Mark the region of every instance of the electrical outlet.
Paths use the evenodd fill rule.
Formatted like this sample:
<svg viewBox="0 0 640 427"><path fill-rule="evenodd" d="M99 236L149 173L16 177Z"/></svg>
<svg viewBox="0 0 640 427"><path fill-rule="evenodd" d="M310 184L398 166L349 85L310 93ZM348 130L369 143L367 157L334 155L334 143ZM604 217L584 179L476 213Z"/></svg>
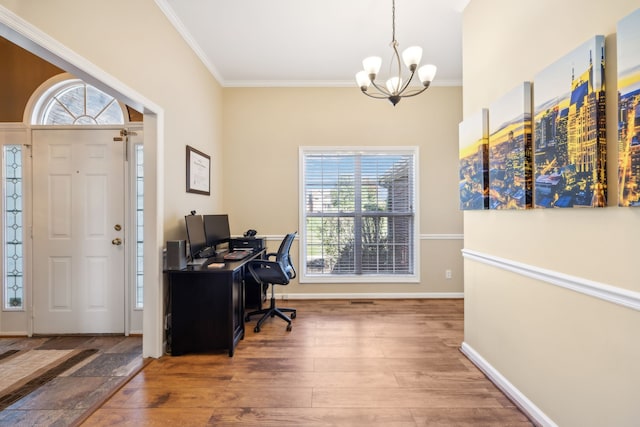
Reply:
<svg viewBox="0 0 640 427"><path fill-rule="evenodd" d="M451 279L452 277L452 270L448 269L446 270L445 271L445 278L447 279Z"/></svg>

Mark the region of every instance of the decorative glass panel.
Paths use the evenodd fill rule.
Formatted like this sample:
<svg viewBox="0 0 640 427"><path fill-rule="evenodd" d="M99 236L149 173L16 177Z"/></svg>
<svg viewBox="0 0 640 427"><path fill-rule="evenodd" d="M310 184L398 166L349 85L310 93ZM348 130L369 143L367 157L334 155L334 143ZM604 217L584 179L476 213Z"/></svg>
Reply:
<svg viewBox="0 0 640 427"><path fill-rule="evenodd" d="M71 80L65 84L57 87L57 92L49 94L49 99L40 115L42 121L36 124L49 125L91 125L124 124L124 116L119 104L113 97L79 80Z"/></svg>
<svg viewBox="0 0 640 427"><path fill-rule="evenodd" d="M3 279L4 285L4 297L3 308L8 309L24 309L23 256L23 210L22 147L18 145L4 145L3 150L4 165L3 169L4 211L4 260L4 275Z"/></svg>
<svg viewBox="0 0 640 427"><path fill-rule="evenodd" d="M48 105L45 112L43 119L43 124L54 125L70 125L74 124L74 116L56 99L52 99Z"/></svg>
<svg viewBox="0 0 640 427"><path fill-rule="evenodd" d="M135 159L136 169L135 173L136 183L135 191L136 207L136 218L135 222L136 232L136 290L135 307L139 309L143 309L143 280L144 276L143 265L144 258L143 253L143 242L144 238L143 219L144 200L143 187L144 176L143 175L143 145L139 144L135 146Z"/></svg>

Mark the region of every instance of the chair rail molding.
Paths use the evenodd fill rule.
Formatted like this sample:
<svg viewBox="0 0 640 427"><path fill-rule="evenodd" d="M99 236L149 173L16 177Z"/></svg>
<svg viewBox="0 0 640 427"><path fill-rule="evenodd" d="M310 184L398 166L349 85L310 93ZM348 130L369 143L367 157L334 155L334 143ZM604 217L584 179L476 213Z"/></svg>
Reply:
<svg viewBox="0 0 640 427"><path fill-rule="evenodd" d="M421 234L420 236L420 240L462 240L464 239L464 235L462 234Z"/></svg>
<svg viewBox="0 0 640 427"><path fill-rule="evenodd" d="M558 272L503 258L463 248L462 253L464 258L508 271L541 281L619 305L635 310L640 311L640 292L633 291L602 283Z"/></svg>
<svg viewBox="0 0 640 427"><path fill-rule="evenodd" d="M464 299L464 292L448 292L450 293L439 292L427 293L429 292L413 293L287 293L283 290L280 294L276 292L277 299L288 300L296 299L311 300L323 300L327 299L354 300L385 299Z"/></svg>

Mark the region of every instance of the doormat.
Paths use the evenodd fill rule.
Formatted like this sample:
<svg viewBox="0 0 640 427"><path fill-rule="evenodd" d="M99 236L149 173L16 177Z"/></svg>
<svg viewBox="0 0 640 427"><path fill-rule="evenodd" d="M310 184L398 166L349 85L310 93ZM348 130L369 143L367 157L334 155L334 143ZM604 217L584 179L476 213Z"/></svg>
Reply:
<svg viewBox="0 0 640 427"><path fill-rule="evenodd" d="M0 412L34 391L87 358L98 352L96 349L74 350L26 350L22 351L10 350L0 355Z"/></svg>

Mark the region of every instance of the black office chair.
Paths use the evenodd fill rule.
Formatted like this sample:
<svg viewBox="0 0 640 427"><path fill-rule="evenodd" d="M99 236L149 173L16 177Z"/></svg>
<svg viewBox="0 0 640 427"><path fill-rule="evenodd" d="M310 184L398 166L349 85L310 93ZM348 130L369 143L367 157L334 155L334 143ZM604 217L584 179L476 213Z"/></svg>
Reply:
<svg viewBox="0 0 640 427"><path fill-rule="evenodd" d="M262 314L253 332L260 332L260 328L265 320L269 317L277 316L287 322L287 331L291 331L292 327L291 320L296 317L296 310L289 308L277 308L275 305L274 285L287 285L291 279L296 278L296 272L289 253L291 246L297 232L293 232L286 235L281 243L277 253L270 253L266 255L266 259L249 261L248 266L249 271L253 277L260 285L263 290L266 286L271 285L271 296L269 308L254 311L247 314L244 320L249 321L252 316ZM286 312L291 313L290 317L284 314ZM275 256L275 260L269 259Z"/></svg>

